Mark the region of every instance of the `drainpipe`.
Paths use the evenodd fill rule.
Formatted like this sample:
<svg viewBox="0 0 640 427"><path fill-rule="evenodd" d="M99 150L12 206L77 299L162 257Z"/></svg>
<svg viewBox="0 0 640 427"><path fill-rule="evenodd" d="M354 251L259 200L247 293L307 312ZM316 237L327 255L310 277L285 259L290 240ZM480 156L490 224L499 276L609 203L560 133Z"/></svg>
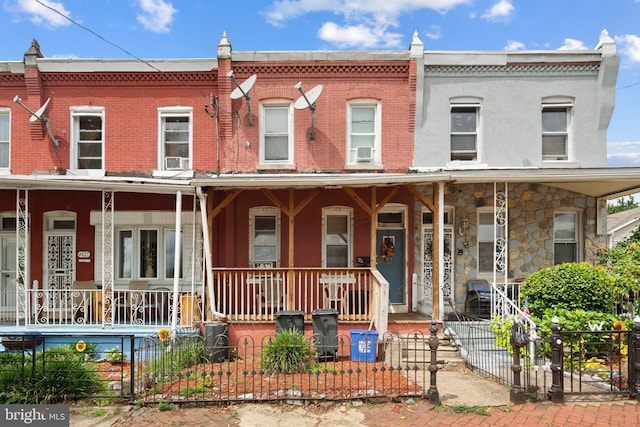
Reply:
<svg viewBox="0 0 640 427"><path fill-rule="evenodd" d="M202 187L196 187L196 192L199 199L203 237L203 243L205 255L205 268L207 277L206 281L208 285L207 288L209 292L209 301L212 313L215 318L223 320L227 317L225 314L215 311L216 304L215 303L215 297L213 289L213 282L214 284L212 269L212 258L208 227L206 208L206 196L202 191Z"/></svg>

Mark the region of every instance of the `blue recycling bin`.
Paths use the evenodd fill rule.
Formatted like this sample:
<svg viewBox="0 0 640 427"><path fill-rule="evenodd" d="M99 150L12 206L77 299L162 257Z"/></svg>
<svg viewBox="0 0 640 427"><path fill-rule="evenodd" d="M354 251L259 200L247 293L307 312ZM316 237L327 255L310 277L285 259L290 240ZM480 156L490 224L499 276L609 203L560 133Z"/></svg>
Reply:
<svg viewBox="0 0 640 427"><path fill-rule="evenodd" d="M378 332L371 330L350 330L351 336L351 360L354 361L375 362L376 358L376 350L378 338Z"/></svg>

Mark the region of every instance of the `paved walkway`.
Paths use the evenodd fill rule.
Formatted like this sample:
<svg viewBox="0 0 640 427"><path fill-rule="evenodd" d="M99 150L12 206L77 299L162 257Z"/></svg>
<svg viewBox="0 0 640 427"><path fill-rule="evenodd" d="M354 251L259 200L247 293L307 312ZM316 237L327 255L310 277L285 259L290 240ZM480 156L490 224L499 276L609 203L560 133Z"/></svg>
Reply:
<svg viewBox="0 0 640 427"><path fill-rule="evenodd" d="M137 409L108 407L106 415L94 416L75 414L71 416L71 426L135 426L139 427L160 426L230 426L251 427L280 426L313 427L438 426L527 426L559 427L564 426L640 426L640 405L632 401L622 403L554 404L546 402L496 407L459 407L435 406L422 399L414 402L410 400L400 403L349 403L316 405L304 407L269 404L249 404L214 407L177 408L161 412L157 407Z"/></svg>

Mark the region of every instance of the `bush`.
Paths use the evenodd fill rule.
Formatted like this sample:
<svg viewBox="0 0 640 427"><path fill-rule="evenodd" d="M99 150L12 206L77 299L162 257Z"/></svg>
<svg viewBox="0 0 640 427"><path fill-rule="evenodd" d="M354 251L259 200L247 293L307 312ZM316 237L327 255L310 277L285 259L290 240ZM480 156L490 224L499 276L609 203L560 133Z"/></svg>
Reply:
<svg viewBox="0 0 640 427"><path fill-rule="evenodd" d="M308 370L312 363L314 358L314 352L310 340L306 338L302 332L292 329L288 330L283 330L276 334L275 339L270 341L263 349L262 354L262 366L266 371L288 373L294 373Z"/></svg>
<svg viewBox="0 0 640 427"><path fill-rule="evenodd" d="M528 276L521 287L521 296L528 302L529 310L534 317L541 318L546 309L580 309L588 311L593 311L611 313L615 294L613 287L614 279L603 267L598 267L585 263L565 263L542 269Z"/></svg>

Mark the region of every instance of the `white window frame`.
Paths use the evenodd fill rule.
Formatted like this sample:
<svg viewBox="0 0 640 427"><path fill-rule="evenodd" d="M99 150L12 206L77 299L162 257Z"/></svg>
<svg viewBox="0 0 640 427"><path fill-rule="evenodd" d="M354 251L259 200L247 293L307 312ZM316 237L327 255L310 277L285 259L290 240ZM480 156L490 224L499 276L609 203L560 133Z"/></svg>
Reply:
<svg viewBox="0 0 640 427"><path fill-rule="evenodd" d="M70 164L72 170L79 171L84 171L88 174L104 174L105 167L105 143L106 139L105 130L105 108L101 106L74 106L70 107L71 127L71 148L70 152L71 158ZM78 146L80 134L80 118L89 116L99 117L101 120L101 155L100 153L101 164L101 168L79 168L79 150Z"/></svg>
<svg viewBox="0 0 640 427"><path fill-rule="evenodd" d="M573 104L569 102L564 102L562 103L543 103L541 110L541 145L542 143L541 153L543 161L570 161L571 133L571 128ZM566 123L565 129L551 130L545 130L543 117L546 109L548 111L552 109L565 111ZM565 141L565 150L564 154L559 153L555 154L545 154L546 149L545 137L550 137L555 138L560 137L564 137Z"/></svg>
<svg viewBox="0 0 640 427"><path fill-rule="evenodd" d="M495 213L492 207L486 207L484 208L478 208L476 212L476 216L477 232L476 236L477 240L477 255L476 259L477 273L477 277L490 277L493 275L495 262L497 239L503 237L503 231L502 227L497 227L497 237L496 234ZM481 269L481 266L487 264L487 260L481 258L480 246L483 244L493 244L490 254L491 265L490 269ZM491 219L491 224L481 223L481 217L486 215L490 215ZM482 236L487 233L489 233L490 237L485 239ZM484 230L484 226L490 226L490 230Z"/></svg>
<svg viewBox="0 0 640 427"><path fill-rule="evenodd" d="M0 124L0 146L6 146L6 152L7 156L6 161L6 165L3 165L0 161L0 173L9 173L11 162L11 109L2 107L0 107L0 120L6 120L6 139L2 138L3 133Z"/></svg>
<svg viewBox="0 0 640 427"><path fill-rule="evenodd" d="M273 207L254 207L249 209L249 266L253 268L261 266L267 266L272 263L271 267L277 267L280 265L281 243L280 235L281 233L281 216L280 209ZM275 221L275 259L271 260L260 260L256 259L255 250L256 246L255 231L255 225L256 217L263 217L261 216L274 217Z"/></svg>
<svg viewBox="0 0 640 427"><path fill-rule="evenodd" d="M481 123L481 103L450 103L450 156L451 162L463 162L467 163L474 162L480 162ZM453 124L453 115L456 109L473 109L475 113L475 131L471 132L459 131L454 131ZM453 139L457 136L475 136L475 150L454 150L453 143ZM456 158L456 155L462 156L466 153L466 157L474 156L472 158Z"/></svg>
<svg viewBox="0 0 640 427"><path fill-rule="evenodd" d="M346 218L347 232L347 265L343 266L335 266L335 268L351 268L353 265L353 209L348 207L338 206L332 206L322 208L322 265L325 269L329 266L327 265L328 231L328 218L331 216L342 216Z"/></svg>
<svg viewBox="0 0 640 427"><path fill-rule="evenodd" d="M136 226L124 225L116 228L115 232L116 238L115 262L116 266L116 276L118 280L128 280L141 279L157 281L163 281L172 280L173 276L167 275L167 265L173 264L174 260L173 253L167 256L166 251L167 234L172 231L175 232L175 226L148 226L142 225ZM141 273L142 263L141 259L143 255L141 243L142 241L141 234L145 231L153 231L156 233L155 274L154 276L146 276ZM124 254L121 242L121 233L126 232L131 233L132 245L131 254ZM182 236L180 280L185 278L184 268L185 256L184 258L185 250L184 246L185 240L184 231L181 231ZM129 259L131 264L129 276L124 274L122 262L125 258Z"/></svg>
<svg viewBox="0 0 640 427"><path fill-rule="evenodd" d="M291 167L294 163L294 111L292 102L288 100L272 100L260 104L260 133L259 156L260 168L267 168L275 166L279 167L283 165ZM271 108L278 108L287 109L287 130L286 134L287 138L287 159L266 160L266 140L270 135L266 129L267 122L266 119L267 111ZM284 136L284 133L274 133L273 136Z"/></svg>
<svg viewBox="0 0 640 427"><path fill-rule="evenodd" d="M553 248L553 263L554 265L565 262L582 262L582 246L583 242L582 231L582 216L580 210L556 210L553 214L553 226L552 230ZM574 225L573 233L573 237L557 237L557 231L558 231L556 227L558 223L557 217L561 215L564 216L570 215L574 217L573 227ZM571 244L575 246L574 251L574 259L568 260L565 259L557 260L556 255L556 245Z"/></svg>
<svg viewBox="0 0 640 427"><path fill-rule="evenodd" d="M170 172L178 172L192 169L193 149L193 108L184 106L174 106L170 107L162 107L158 108L158 170ZM188 142L180 141L179 144L188 144L188 157L180 156L167 156L165 136L165 124L167 118L175 118L177 117L186 117L188 120ZM174 170L167 169L165 162L166 157L181 157L181 167Z"/></svg>
<svg viewBox="0 0 640 427"><path fill-rule="evenodd" d="M372 164L381 164L381 132L382 128L381 123L382 111L381 102L377 100L363 99L362 100L352 101L347 104L347 163L350 165L359 165L366 166ZM374 109L374 127L373 132L357 133L353 130L353 108L370 108ZM358 147L355 145L354 138L358 136L373 136L373 140L371 145L362 146L371 148L371 160L366 160L358 157Z"/></svg>

